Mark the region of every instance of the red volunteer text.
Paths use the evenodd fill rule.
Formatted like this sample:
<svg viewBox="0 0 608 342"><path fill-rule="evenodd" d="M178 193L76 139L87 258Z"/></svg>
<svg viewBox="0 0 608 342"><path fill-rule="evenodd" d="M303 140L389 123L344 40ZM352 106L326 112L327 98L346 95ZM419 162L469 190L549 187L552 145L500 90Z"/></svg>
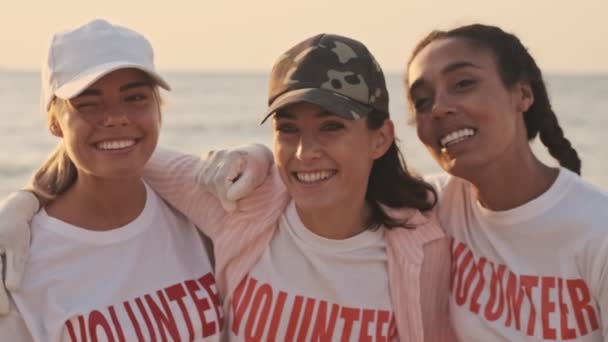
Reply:
<svg viewBox="0 0 608 342"><path fill-rule="evenodd" d="M583 279L566 279L548 276L524 275L515 274L504 265L494 263L483 257L476 259L466 244L452 240L452 294L457 305L467 307L472 312L491 322L501 322L507 327L512 327L531 336L539 336L546 340L565 339L573 339L587 335L599 329L598 313L593 304L589 289ZM541 325L536 325L539 317Z"/></svg>
<svg viewBox="0 0 608 342"><path fill-rule="evenodd" d="M176 341L182 340L177 322L185 322L190 341L201 336L195 336L193 325L202 327L202 337L209 336L220 333L223 323L220 301L215 284L215 278L211 272L200 278L185 281L145 295L127 301L72 318L65 322L65 327L72 341L82 342L103 340L108 341L126 341L125 336L130 336L129 332L133 332L139 341L165 341L169 340ZM215 310L215 316L205 314L210 310ZM209 316L218 317L217 321L208 319ZM187 307L194 307L197 309L188 311Z"/></svg>
<svg viewBox="0 0 608 342"><path fill-rule="evenodd" d="M287 325L285 336L279 336L278 340L291 341L348 341L352 339L359 341L394 341L396 334L394 315L391 311L345 307L322 300L291 294L274 289L268 284L259 282L253 278L247 276L236 289L232 304L233 320L230 328L232 333L237 336L242 335L246 341L276 341L280 325ZM292 302L291 312L284 312L286 302ZM337 325L343 328L337 329Z"/></svg>

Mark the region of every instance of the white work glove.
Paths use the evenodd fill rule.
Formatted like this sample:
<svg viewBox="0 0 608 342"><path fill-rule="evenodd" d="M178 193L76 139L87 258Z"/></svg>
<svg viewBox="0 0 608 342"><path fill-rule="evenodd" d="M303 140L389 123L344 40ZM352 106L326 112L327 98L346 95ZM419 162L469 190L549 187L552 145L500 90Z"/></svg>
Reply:
<svg viewBox="0 0 608 342"><path fill-rule="evenodd" d="M227 212L233 212L237 207L237 201L249 194L262 183L269 174L269 170L273 163L273 157L271 151L265 146L261 144L252 144L233 149L213 151L209 152L206 158L202 158L202 162L196 174L196 182L202 185L217 198Z"/></svg>
<svg viewBox="0 0 608 342"><path fill-rule="evenodd" d="M30 221L39 209L39 201L32 193L24 191L19 191L11 194L3 201L0 204L0 255L3 261L0 265L0 277L2 277L2 284L0 287L0 315L7 314L10 307L8 291L16 291L20 286L25 270L25 266L29 253L31 235L30 226Z"/></svg>

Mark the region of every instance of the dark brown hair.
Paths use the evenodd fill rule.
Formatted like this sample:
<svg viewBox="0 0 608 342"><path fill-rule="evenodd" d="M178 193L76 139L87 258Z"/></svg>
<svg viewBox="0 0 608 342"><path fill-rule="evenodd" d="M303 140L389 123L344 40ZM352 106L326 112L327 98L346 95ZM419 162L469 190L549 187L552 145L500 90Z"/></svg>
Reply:
<svg viewBox="0 0 608 342"><path fill-rule="evenodd" d="M370 228L376 228L383 224L386 228L401 227L409 228L408 224L394 219L385 213L380 204L394 208L413 208L423 211L431 210L437 202L437 195L432 186L409 172L401 152L395 139L384 155L373 162L366 194L366 199L372 206L372 215L370 221ZM366 116L367 128L374 130L383 126L389 117L387 113L375 111Z"/></svg>
<svg viewBox="0 0 608 342"><path fill-rule="evenodd" d="M509 88L521 81L528 82L534 95L534 102L524 114L524 120L527 131L528 141L532 140L538 135L552 156L559 161L560 165L578 174L581 172L581 161L576 151L572 146L570 142L564 135L551 105L541 71L533 58L522 43L515 35L508 33L497 27L479 24L459 27L448 31L433 31L417 44L408 63L408 70L412 61L421 50L434 41L449 38L463 38L474 47L488 49L494 54L501 79L504 85ZM407 91L410 104L411 99ZM406 88L408 83L406 78Z"/></svg>

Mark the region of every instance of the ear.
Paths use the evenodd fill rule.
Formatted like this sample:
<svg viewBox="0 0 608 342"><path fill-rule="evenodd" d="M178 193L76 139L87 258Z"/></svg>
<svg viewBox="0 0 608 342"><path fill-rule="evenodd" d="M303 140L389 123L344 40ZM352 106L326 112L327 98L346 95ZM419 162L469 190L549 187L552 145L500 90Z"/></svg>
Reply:
<svg viewBox="0 0 608 342"><path fill-rule="evenodd" d="M49 119L49 131L55 136L61 138L63 137L63 133L61 128L56 118L54 117L53 117Z"/></svg>
<svg viewBox="0 0 608 342"><path fill-rule="evenodd" d="M516 87L517 91L516 108L517 111L523 113L527 111L531 107L534 102L534 94L531 85L527 82L519 82Z"/></svg>
<svg viewBox="0 0 608 342"><path fill-rule="evenodd" d="M395 136L394 133L394 125L391 119L385 119L383 126L376 130L373 141L373 146L372 155L375 160L383 156L388 150L394 141Z"/></svg>

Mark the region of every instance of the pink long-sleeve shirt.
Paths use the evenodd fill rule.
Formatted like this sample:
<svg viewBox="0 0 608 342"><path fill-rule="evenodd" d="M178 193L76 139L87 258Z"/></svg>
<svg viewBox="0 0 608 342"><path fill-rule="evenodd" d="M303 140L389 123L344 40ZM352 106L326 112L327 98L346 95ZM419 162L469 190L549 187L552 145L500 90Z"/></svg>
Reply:
<svg viewBox="0 0 608 342"><path fill-rule="evenodd" d="M227 213L216 198L196 183L196 172L201 162L199 158L159 148L146 167L144 175L146 180L162 197L179 210L213 241L214 247L216 281L223 300L224 312L229 312L232 296L238 284L247 276L270 243L272 237L279 225L279 220L289 202L290 198L275 167L271 168L269 176L253 193L239 201L237 212ZM416 229L395 228L386 231L389 284L391 299L400 341L427 341L438 342L455 340L449 319L449 299L451 262L449 240L439 226L433 213L424 214L412 209L390 209L390 214L407 220Z"/></svg>

